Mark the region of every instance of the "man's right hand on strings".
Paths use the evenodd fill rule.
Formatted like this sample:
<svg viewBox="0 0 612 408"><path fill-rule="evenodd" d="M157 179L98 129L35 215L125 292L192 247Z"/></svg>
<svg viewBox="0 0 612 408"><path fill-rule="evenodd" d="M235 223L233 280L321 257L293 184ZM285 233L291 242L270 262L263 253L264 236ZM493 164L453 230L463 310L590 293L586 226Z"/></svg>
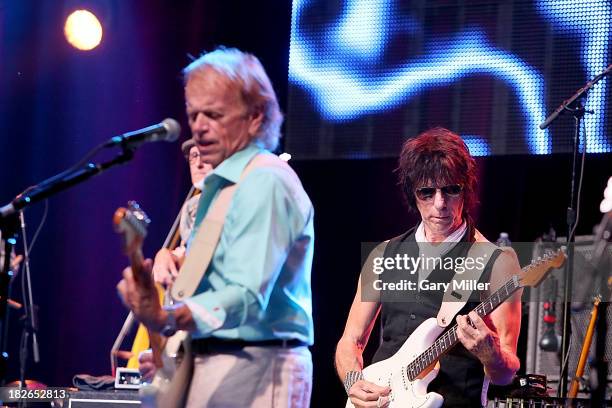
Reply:
<svg viewBox="0 0 612 408"><path fill-rule="evenodd" d="M178 271L180 267L180 259L174 252L164 248L160 249L155 256L153 267L153 273L155 282L168 286L171 285L178 275Z"/></svg>
<svg viewBox="0 0 612 408"><path fill-rule="evenodd" d="M357 380L351 387L348 392L348 396L355 408L376 407L387 407L389 403L389 395L392 390L388 387L382 387L365 380Z"/></svg>

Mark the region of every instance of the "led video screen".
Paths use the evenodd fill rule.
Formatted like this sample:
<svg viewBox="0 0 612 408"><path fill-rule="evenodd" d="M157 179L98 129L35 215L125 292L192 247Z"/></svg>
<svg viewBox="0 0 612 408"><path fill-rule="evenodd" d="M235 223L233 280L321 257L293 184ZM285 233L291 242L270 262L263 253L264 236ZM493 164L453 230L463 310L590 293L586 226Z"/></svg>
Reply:
<svg viewBox="0 0 612 408"><path fill-rule="evenodd" d="M398 155L403 140L433 126L443 126L461 134L474 156L563 153L573 151L574 120L570 114L563 115L544 131L538 127L553 110L609 65L612 4L603 0L493 0L487 1L293 0L289 68L289 90L285 150L297 158L309 159L390 157ZM606 77L588 92L582 133L587 153L612 152L611 123L608 113L610 88Z"/></svg>

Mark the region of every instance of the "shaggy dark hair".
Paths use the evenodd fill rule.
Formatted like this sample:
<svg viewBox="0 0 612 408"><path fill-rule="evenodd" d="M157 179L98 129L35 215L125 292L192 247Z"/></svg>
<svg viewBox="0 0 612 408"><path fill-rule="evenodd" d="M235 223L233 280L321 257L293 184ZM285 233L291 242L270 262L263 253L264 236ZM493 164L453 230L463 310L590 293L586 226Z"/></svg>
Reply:
<svg viewBox="0 0 612 408"><path fill-rule="evenodd" d="M407 203L411 210L417 211L415 194L414 193L417 188L425 186L442 186L452 184L463 184L463 197L464 201L463 216L469 216L469 212L477 202L476 191L476 164L461 137L445 128L437 127L422 133L415 138L409 139L403 144L396 173L398 174L398 184L402 189Z"/></svg>

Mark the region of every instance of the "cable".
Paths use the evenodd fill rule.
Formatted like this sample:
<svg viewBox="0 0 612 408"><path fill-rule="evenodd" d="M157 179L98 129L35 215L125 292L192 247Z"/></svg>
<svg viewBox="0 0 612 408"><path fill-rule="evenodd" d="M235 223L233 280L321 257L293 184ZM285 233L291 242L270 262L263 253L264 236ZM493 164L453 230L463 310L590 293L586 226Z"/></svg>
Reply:
<svg viewBox="0 0 612 408"><path fill-rule="evenodd" d="M587 137L585 121L583 118L582 122L583 132L583 145L582 149L581 166L578 187L576 202L576 217L572 229L568 238L568 242L570 242L574 236L579 221L580 215L580 206L582 189L583 179L584 167L586 156L586 139ZM578 143L580 144L580 140Z"/></svg>
<svg viewBox="0 0 612 408"><path fill-rule="evenodd" d="M584 116L581 122L583 136L582 141L583 141L579 180L578 181L578 186L576 198L576 212L572 228L568 234L567 241L568 243L573 242L573 240L579 220L580 212L580 206L582 189L584 170L584 166L586 159L586 128ZM561 373L565 373L572 347L572 340L570 335L567 349L561 367ZM578 148L580 148L580 129L578 129ZM560 386L557 394L561 397L561 386ZM566 380L560 378L560 385ZM571 313L569 317L571 326ZM564 320L566 317L565 312L564 314ZM569 298L564 300L569 301ZM583 114L588 112L585 111ZM586 99L585 104L586 106ZM565 329L564 334L565 336Z"/></svg>
<svg viewBox="0 0 612 408"><path fill-rule="evenodd" d="M568 347L568 352L567 352L561 367L561 372L564 372L567 365L569 361L570 352L572 345L572 340L570 336ZM560 389L559 388L558 395L560 391Z"/></svg>
<svg viewBox="0 0 612 408"><path fill-rule="evenodd" d="M45 199L44 204L45 204L44 211L36 231L35 232L31 242L28 248L28 252L31 254L34 246L39 235L46 220L48 213L49 206L48 201L48 199Z"/></svg>

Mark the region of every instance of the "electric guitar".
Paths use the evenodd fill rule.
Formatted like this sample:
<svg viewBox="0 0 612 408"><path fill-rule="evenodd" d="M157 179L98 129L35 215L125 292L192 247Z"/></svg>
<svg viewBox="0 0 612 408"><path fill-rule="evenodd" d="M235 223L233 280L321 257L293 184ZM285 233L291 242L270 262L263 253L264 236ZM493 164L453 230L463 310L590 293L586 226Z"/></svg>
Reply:
<svg viewBox="0 0 612 408"><path fill-rule="evenodd" d="M184 406L192 370L192 359L187 357L191 355L189 336L185 331L179 331L171 337L166 339L158 333L147 330L150 344L152 350L154 363L157 369L155 376L151 384L141 386L140 392L143 406L162 406L167 408ZM144 257L142 251L142 245L147 233L147 227L150 222L149 218L136 202L130 201L127 208L122 207L116 210L113 218L113 222L116 232L122 234L124 251L129 259L136 285L155 285L152 275L143 270ZM181 346L184 352L180 353ZM163 290L157 286L158 291Z"/></svg>
<svg viewBox="0 0 612 408"><path fill-rule="evenodd" d="M440 336L445 329L437 324L436 318L429 318L419 325L395 354L389 358L376 363L367 367L363 370L363 378L368 381L383 386L388 386L392 390L389 399L389 408L436 408L441 406L444 401L442 395L432 392L427 392L427 386L436 377L439 370L439 358L459 342L457 335L457 324L453 325L444 335ZM487 299L481 303L473 310L481 317L487 316L515 292L523 287L535 287L543 280L552 268L558 268L565 262L566 256L564 250L560 250L545 256L522 269L521 276L515 275ZM354 407L349 398L346 404L346 408Z"/></svg>

